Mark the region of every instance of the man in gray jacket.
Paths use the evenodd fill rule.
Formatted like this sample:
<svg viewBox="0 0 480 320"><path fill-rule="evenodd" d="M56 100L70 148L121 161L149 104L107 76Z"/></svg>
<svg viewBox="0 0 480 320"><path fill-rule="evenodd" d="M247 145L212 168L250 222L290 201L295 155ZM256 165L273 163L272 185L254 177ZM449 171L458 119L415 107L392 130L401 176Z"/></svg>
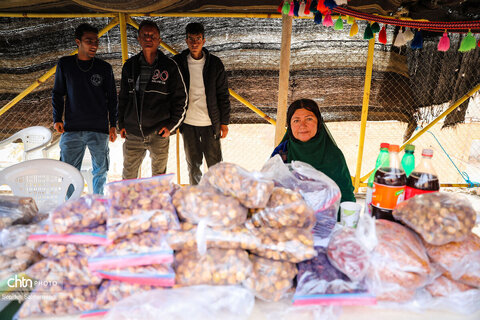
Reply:
<svg viewBox="0 0 480 320"><path fill-rule="evenodd" d="M194 185L199 183L202 175L200 168L204 156L208 167L222 161L222 155L220 139L227 136L230 117L230 104L227 77L223 63L218 57L208 52L203 46L205 44L204 29L203 25L199 23L191 23L186 26L186 41L188 48L173 58L179 66L188 89L189 96L187 113L180 130L183 136L184 146L189 173L190 184Z"/></svg>
<svg viewBox="0 0 480 320"><path fill-rule="evenodd" d="M185 116L187 103L187 92L183 79L176 62L172 59L165 56L158 48L161 40L158 26L152 20L145 20L140 24L138 32L138 40L142 48L142 52L128 59L123 66L119 98L118 117L118 123L121 137L126 139L123 146L124 164L122 179L130 179L137 178L139 168L148 149L152 162L152 176L165 173L168 159L169 137L180 125Z"/></svg>

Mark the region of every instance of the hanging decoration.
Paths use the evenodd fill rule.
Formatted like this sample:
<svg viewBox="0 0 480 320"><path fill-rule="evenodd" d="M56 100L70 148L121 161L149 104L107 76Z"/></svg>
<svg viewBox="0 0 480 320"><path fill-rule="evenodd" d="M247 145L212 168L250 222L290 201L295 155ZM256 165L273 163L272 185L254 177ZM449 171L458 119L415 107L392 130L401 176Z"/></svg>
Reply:
<svg viewBox="0 0 480 320"><path fill-rule="evenodd" d="M429 21L406 19L400 19L384 16L370 14L356 11L348 8L348 0L284 0L278 6L277 11L285 15L300 17L308 16L313 17L316 24L322 23L325 26L334 26L334 30L342 30L344 26L342 15L346 17L347 23L352 25L349 32L350 37L355 36L359 31L358 25L356 19L368 21L367 25L364 32L363 38L367 40L374 38L374 34L378 32L378 41L384 45L388 42L386 29L387 25L402 27L394 38L393 45L399 47L405 45L410 41L411 48L416 49L423 48L423 37L421 29L436 32L443 32L442 36L439 40L437 47L438 51L444 52L450 50L450 41L448 32L464 33L468 32L461 42L459 52L467 52L480 46L480 41L477 40L470 30L478 31L480 28L480 21L463 21L447 22ZM337 20L333 24L332 13L340 14ZM414 35L411 29L417 29ZM384 24L380 29L380 23Z"/></svg>
<svg viewBox="0 0 480 320"><path fill-rule="evenodd" d="M343 30L344 27L343 22L341 15L340 15L338 19L336 21L334 27L335 30Z"/></svg>
<svg viewBox="0 0 480 320"><path fill-rule="evenodd" d="M463 52L467 52L473 49L475 49L476 45L476 40L470 30L469 30L467 34L463 40L461 42L460 47L458 51Z"/></svg>
<svg viewBox="0 0 480 320"><path fill-rule="evenodd" d="M450 47L450 40L446 31L445 31L437 46L437 50L443 52L448 51L448 50Z"/></svg>
<svg viewBox="0 0 480 320"><path fill-rule="evenodd" d="M323 19L322 25L323 23L323 25L329 27L327 26L332 26L334 25L333 22L332 18L329 12L327 12L327 13Z"/></svg>
<svg viewBox="0 0 480 320"><path fill-rule="evenodd" d="M355 36L358 32L359 31L357 22L354 20L350 29L349 36L351 37Z"/></svg>
<svg viewBox="0 0 480 320"><path fill-rule="evenodd" d="M419 49L423 48L423 36L421 30L417 30L413 39L411 43L411 48L414 49Z"/></svg>
<svg viewBox="0 0 480 320"><path fill-rule="evenodd" d="M378 38L379 42L383 44L387 44L387 37L385 24L380 31L379 34Z"/></svg>

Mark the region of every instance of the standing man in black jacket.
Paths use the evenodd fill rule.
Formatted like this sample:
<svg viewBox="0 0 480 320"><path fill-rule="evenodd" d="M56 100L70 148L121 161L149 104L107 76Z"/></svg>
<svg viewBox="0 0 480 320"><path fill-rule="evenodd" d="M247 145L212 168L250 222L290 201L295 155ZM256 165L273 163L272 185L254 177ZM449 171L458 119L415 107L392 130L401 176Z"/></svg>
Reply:
<svg viewBox="0 0 480 320"><path fill-rule="evenodd" d="M144 159L147 149L150 153L153 176L165 173L168 159L169 135L178 128L185 116L187 104L187 92L183 79L176 62L163 54L158 48L160 41L160 31L156 23L150 20L145 20L140 23L138 34L138 39L143 51L127 60L123 67L119 98L118 120L121 138L126 138L123 147L124 163L122 179L130 179L137 178L140 165Z"/></svg>
<svg viewBox="0 0 480 320"><path fill-rule="evenodd" d="M230 114L230 104L227 77L223 63L218 57L209 53L203 46L205 44L204 27L201 23L191 23L186 26L186 41L188 48L174 57L180 68L187 85L189 97L187 113L180 130L183 136L184 146L189 172L190 184L195 185L199 183L202 175L200 168L204 156L208 167L222 161L222 155L220 139L227 137Z"/></svg>

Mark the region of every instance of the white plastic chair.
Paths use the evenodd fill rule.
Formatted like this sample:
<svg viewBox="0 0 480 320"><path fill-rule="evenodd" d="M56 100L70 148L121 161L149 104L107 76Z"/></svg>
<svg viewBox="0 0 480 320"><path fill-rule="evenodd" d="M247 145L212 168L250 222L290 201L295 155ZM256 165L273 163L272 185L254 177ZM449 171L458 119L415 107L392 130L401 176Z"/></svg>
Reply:
<svg viewBox="0 0 480 320"><path fill-rule="evenodd" d="M43 158L42 149L51 142L52 138L52 133L48 128L41 126L32 126L21 130L4 140L0 141L0 149L18 139L21 139L24 145L23 160L29 160Z"/></svg>
<svg viewBox="0 0 480 320"><path fill-rule="evenodd" d="M35 201L40 212L47 213L65 201L68 188L72 184L75 190L69 199L76 199L80 197L83 190L84 182L82 175L75 167L61 161L52 159L34 159L15 164L0 171L0 185L8 185L11 189L14 195L32 197Z"/></svg>
<svg viewBox="0 0 480 320"><path fill-rule="evenodd" d="M82 162L81 173L82 174L87 186L89 194L93 194L93 167L92 163L91 156L87 147L85 151L85 154ZM42 150L44 158L50 158L50 154L54 149L59 148L59 144L60 140L59 138L56 142L51 144L47 146Z"/></svg>

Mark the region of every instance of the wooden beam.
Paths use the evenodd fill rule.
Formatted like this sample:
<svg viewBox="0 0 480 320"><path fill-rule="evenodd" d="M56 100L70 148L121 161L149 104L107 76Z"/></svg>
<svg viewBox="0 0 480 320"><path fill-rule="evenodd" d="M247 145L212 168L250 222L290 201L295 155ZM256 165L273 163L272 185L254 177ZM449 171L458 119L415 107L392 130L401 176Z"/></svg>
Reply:
<svg viewBox="0 0 480 320"><path fill-rule="evenodd" d="M284 135L286 126L286 118L288 97L289 85L290 50L291 45L292 23L293 19L291 16L283 15L282 20L282 31L280 63L279 84L278 96L277 113L275 136L275 146L279 144Z"/></svg>

